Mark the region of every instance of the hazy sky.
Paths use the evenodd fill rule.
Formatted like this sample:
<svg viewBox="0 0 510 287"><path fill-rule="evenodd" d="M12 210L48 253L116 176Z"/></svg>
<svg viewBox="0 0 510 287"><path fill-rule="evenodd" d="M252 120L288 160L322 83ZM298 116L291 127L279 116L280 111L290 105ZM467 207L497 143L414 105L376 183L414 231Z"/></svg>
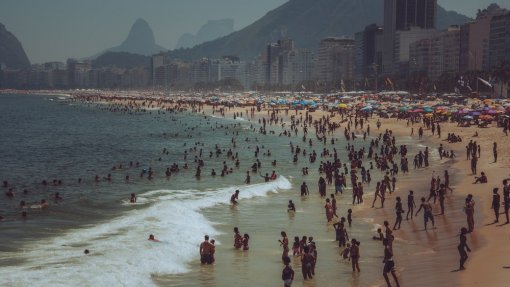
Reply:
<svg viewBox="0 0 510 287"><path fill-rule="evenodd" d="M288 1L285 0L98 0L0 0L0 22L4 24L9 31L13 32L22 43L27 54L32 63L51 61L63 61L70 57L80 58L90 56L105 49L118 45L125 39L131 26L137 18L144 18L154 31L157 43L169 49L174 48L180 35L187 32L195 33L207 20L229 18L233 18L235 22L235 29L238 30L250 24L271 10ZM439 4L449 10L455 10L472 18L478 8L484 8L490 3L495 2L506 8L510 8L510 0L438 0Z"/></svg>

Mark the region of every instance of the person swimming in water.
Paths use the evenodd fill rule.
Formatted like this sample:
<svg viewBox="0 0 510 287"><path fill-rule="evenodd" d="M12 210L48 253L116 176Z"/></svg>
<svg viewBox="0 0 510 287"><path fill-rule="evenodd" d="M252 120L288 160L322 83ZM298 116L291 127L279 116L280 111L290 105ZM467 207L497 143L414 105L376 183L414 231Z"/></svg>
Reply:
<svg viewBox="0 0 510 287"><path fill-rule="evenodd" d="M136 203L137 199L136 195L134 194L136 193L131 193L130 202L131 203Z"/></svg>
<svg viewBox="0 0 510 287"><path fill-rule="evenodd" d="M148 240L154 242L160 242L160 240L156 239L154 235L152 234L150 234Z"/></svg>

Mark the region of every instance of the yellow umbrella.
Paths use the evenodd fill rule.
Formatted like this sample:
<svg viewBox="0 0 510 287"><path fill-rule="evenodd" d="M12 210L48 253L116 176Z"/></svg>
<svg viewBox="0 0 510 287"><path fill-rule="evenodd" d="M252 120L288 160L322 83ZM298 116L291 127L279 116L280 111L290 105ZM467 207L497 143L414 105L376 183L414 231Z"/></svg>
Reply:
<svg viewBox="0 0 510 287"><path fill-rule="evenodd" d="M347 108L347 105L343 103L342 103L338 105L338 107L343 109Z"/></svg>

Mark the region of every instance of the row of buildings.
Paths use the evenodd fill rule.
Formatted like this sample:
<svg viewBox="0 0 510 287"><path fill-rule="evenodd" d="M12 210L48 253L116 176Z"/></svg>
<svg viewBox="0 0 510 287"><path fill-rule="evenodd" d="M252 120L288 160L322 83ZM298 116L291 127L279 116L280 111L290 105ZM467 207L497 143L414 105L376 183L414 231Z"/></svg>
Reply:
<svg viewBox="0 0 510 287"><path fill-rule="evenodd" d="M13 70L0 69L0 88L46 89L137 89L146 88L150 81L150 68L142 66L129 69L125 69L112 67L104 68L92 68L91 61L87 61L79 62L70 58L66 63L58 62L52 62L41 64L34 64L29 69Z"/></svg>
<svg viewBox="0 0 510 287"><path fill-rule="evenodd" d="M189 63L169 58L165 53L152 56L152 86L160 88L180 86L186 83L199 83L216 82L228 79L235 79L248 89L258 85L273 87L300 87L305 83L310 81L331 82L352 78L354 67L354 40L349 38L325 38L320 42L318 50L315 54L309 49L295 47L293 39L284 39L267 45L266 49L255 59L251 61L242 61L236 57L224 57L220 59L203 59Z"/></svg>
<svg viewBox="0 0 510 287"><path fill-rule="evenodd" d="M488 8L478 12L476 19L470 22L443 30L436 29L437 0L385 0L384 9L384 23L382 27L374 24L368 26L362 31L355 34L355 46L356 64L355 79L372 79L378 75L392 75L396 77L402 77L415 73L420 73L434 80L446 73L464 73L470 71L490 71L505 61L510 61L510 11L501 8L493 3Z"/></svg>
<svg viewBox="0 0 510 287"><path fill-rule="evenodd" d="M215 59L205 58L190 62L170 58L165 52L151 57L150 65L127 69L111 67L93 68L90 61L69 60L65 63L48 63L40 65L33 65L31 69L16 71L0 70L0 86L20 88L88 88L111 89L138 89L145 88L168 89L193 88L197 83L216 83L228 79L237 81L246 89L263 86L278 89L302 89L311 82L331 87L374 89L385 89L377 85L379 77L405 78L415 74L436 80L444 74L456 74L471 71L491 71L503 61L510 61L510 12L494 4L479 13L474 21L442 30L437 30L437 0L384 0L384 22L382 26L373 23L351 37L333 37L322 39L315 51L296 47L291 39L283 39L275 43L271 43L253 60L242 60L235 56L227 56ZM350 86L344 86L344 82L354 84Z"/></svg>

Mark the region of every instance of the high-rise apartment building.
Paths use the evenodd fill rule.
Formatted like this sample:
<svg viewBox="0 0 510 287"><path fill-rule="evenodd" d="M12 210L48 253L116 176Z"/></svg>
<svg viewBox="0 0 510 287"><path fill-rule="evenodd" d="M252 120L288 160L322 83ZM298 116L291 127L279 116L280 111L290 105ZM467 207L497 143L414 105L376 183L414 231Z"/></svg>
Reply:
<svg viewBox="0 0 510 287"><path fill-rule="evenodd" d="M315 76L318 80L326 82L333 82L342 80L353 79L354 73L354 39L346 38L333 38L331 37L321 40L314 68L315 70Z"/></svg>
<svg viewBox="0 0 510 287"><path fill-rule="evenodd" d="M395 69L398 69L398 64L395 66L395 51L396 33L399 31L404 31L409 30L413 27L424 29L434 29L436 25L437 4L437 0L385 0L384 5L384 19L383 60L382 58L383 73L388 74L395 72Z"/></svg>
<svg viewBox="0 0 510 287"><path fill-rule="evenodd" d="M383 29L375 24L372 24L365 27L363 31L356 34L355 39L355 77L360 80L368 78L373 78L381 73L382 69L383 38Z"/></svg>
<svg viewBox="0 0 510 287"><path fill-rule="evenodd" d="M280 40L276 43L272 43L267 46L266 61L266 84L270 85L281 84L283 83L283 56L287 53L294 49L294 44L293 40L289 39L283 39L285 40Z"/></svg>
<svg viewBox="0 0 510 287"><path fill-rule="evenodd" d="M490 65L489 62L489 45L491 30L491 21L494 16L505 14L507 11L492 3L488 8L478 13L476 19L473 21L465 24L461 26L460 35L460 71L462 72L479 70L488 70Z"/></svg>
<svg viewBox="0 0 510 287"><path fill-rule="evenodd" d="M491 19L490 27L489 44L489 68L493 69L505 61L510 62L510 10L506 13L501 15L495 16Z"/></svg>

